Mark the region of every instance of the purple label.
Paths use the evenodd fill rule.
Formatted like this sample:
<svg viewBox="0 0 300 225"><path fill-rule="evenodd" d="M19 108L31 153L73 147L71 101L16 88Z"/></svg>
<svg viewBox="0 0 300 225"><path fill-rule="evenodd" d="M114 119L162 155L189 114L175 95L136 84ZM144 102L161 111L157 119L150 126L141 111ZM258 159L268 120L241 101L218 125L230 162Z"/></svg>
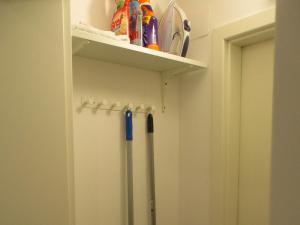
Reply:
<svg viewBox="0 0 300 225"><path fill-rule="evenodd" d="M149 45L158 45L158 33L157 35L158 27L158 23L157 18L152 16L149 22L150 23L143 23L143 43L146 48Z"/></svg>

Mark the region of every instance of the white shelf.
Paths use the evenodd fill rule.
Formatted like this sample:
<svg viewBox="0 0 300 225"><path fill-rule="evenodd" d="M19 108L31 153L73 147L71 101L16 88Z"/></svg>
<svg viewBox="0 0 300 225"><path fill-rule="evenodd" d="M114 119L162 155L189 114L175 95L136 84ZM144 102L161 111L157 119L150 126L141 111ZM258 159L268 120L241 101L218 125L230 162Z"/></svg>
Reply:
<svg viewBox="0 0 300 225"><path fill-rule="evenodd" d="M149 49L117 41L80 31L73 31L73 55L90 58L113 63L130 66L143 69L159 72L166 75L175 75L198 70L202 70L206 68L205 64L198 61L185 58L170 54Z"/></svg>

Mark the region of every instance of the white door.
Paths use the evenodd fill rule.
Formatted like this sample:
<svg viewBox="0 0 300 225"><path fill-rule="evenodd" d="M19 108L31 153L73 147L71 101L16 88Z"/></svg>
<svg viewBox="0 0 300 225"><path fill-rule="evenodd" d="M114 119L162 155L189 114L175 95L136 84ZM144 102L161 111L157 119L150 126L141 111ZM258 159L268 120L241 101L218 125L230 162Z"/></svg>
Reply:
<svg viewBox="0 0 300 225"><path fill-rule="evenodd" d="M270 40L244 47L242 51L242 69L241 92L241 125L240 148L239 189L238 214L238 225L269 225L269 208L270 194L271 150L272 109L273 79L274 51L274 40Z"/></svg>

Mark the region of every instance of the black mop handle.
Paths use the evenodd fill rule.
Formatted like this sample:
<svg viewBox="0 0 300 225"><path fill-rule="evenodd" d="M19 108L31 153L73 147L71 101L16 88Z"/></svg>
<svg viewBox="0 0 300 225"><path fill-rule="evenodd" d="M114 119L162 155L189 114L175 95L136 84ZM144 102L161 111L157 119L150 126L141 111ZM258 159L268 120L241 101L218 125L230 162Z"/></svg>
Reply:
<svg viewBox="0 0 300 225"><path fill-rule="evenodd" d="M151 219L151 223L152 225L156 225L156 209L155 190L155 172L154 153L154 145L153 136L154 130L153 115L151 114L149 114L147 118L147 128L148 138L149 150L148 154L149 158L149 168L150 192L150 201Z"/></svg>
<svg viewBox="0 0 300 225"><path fill-rule="evenodd" d="M147 132L150 133L154 133L154 129L153 116L152 114L149 114L147 120Z"/></svg>

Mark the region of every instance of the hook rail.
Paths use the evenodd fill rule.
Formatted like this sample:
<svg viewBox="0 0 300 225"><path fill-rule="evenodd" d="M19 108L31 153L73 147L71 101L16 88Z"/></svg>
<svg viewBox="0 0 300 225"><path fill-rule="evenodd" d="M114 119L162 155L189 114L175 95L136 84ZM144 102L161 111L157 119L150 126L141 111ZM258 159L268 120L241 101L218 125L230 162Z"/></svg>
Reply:
<svg viewBox="0 0 300 225"><path fill-rule="evenodd" d="M124 112L128 110L130 110L135 113L143 113L141 114L155 113L156 109L157 108L153 105L139 104L135 104L131 102L124 104L123 104L119 101L109 101L105 99L100 100L100 101L94 98L90 98L82 97L81 100L81 104L79 108L81 110L85 108L91 109L96 112L97 111L105 111L120 112Z"/></svg>

